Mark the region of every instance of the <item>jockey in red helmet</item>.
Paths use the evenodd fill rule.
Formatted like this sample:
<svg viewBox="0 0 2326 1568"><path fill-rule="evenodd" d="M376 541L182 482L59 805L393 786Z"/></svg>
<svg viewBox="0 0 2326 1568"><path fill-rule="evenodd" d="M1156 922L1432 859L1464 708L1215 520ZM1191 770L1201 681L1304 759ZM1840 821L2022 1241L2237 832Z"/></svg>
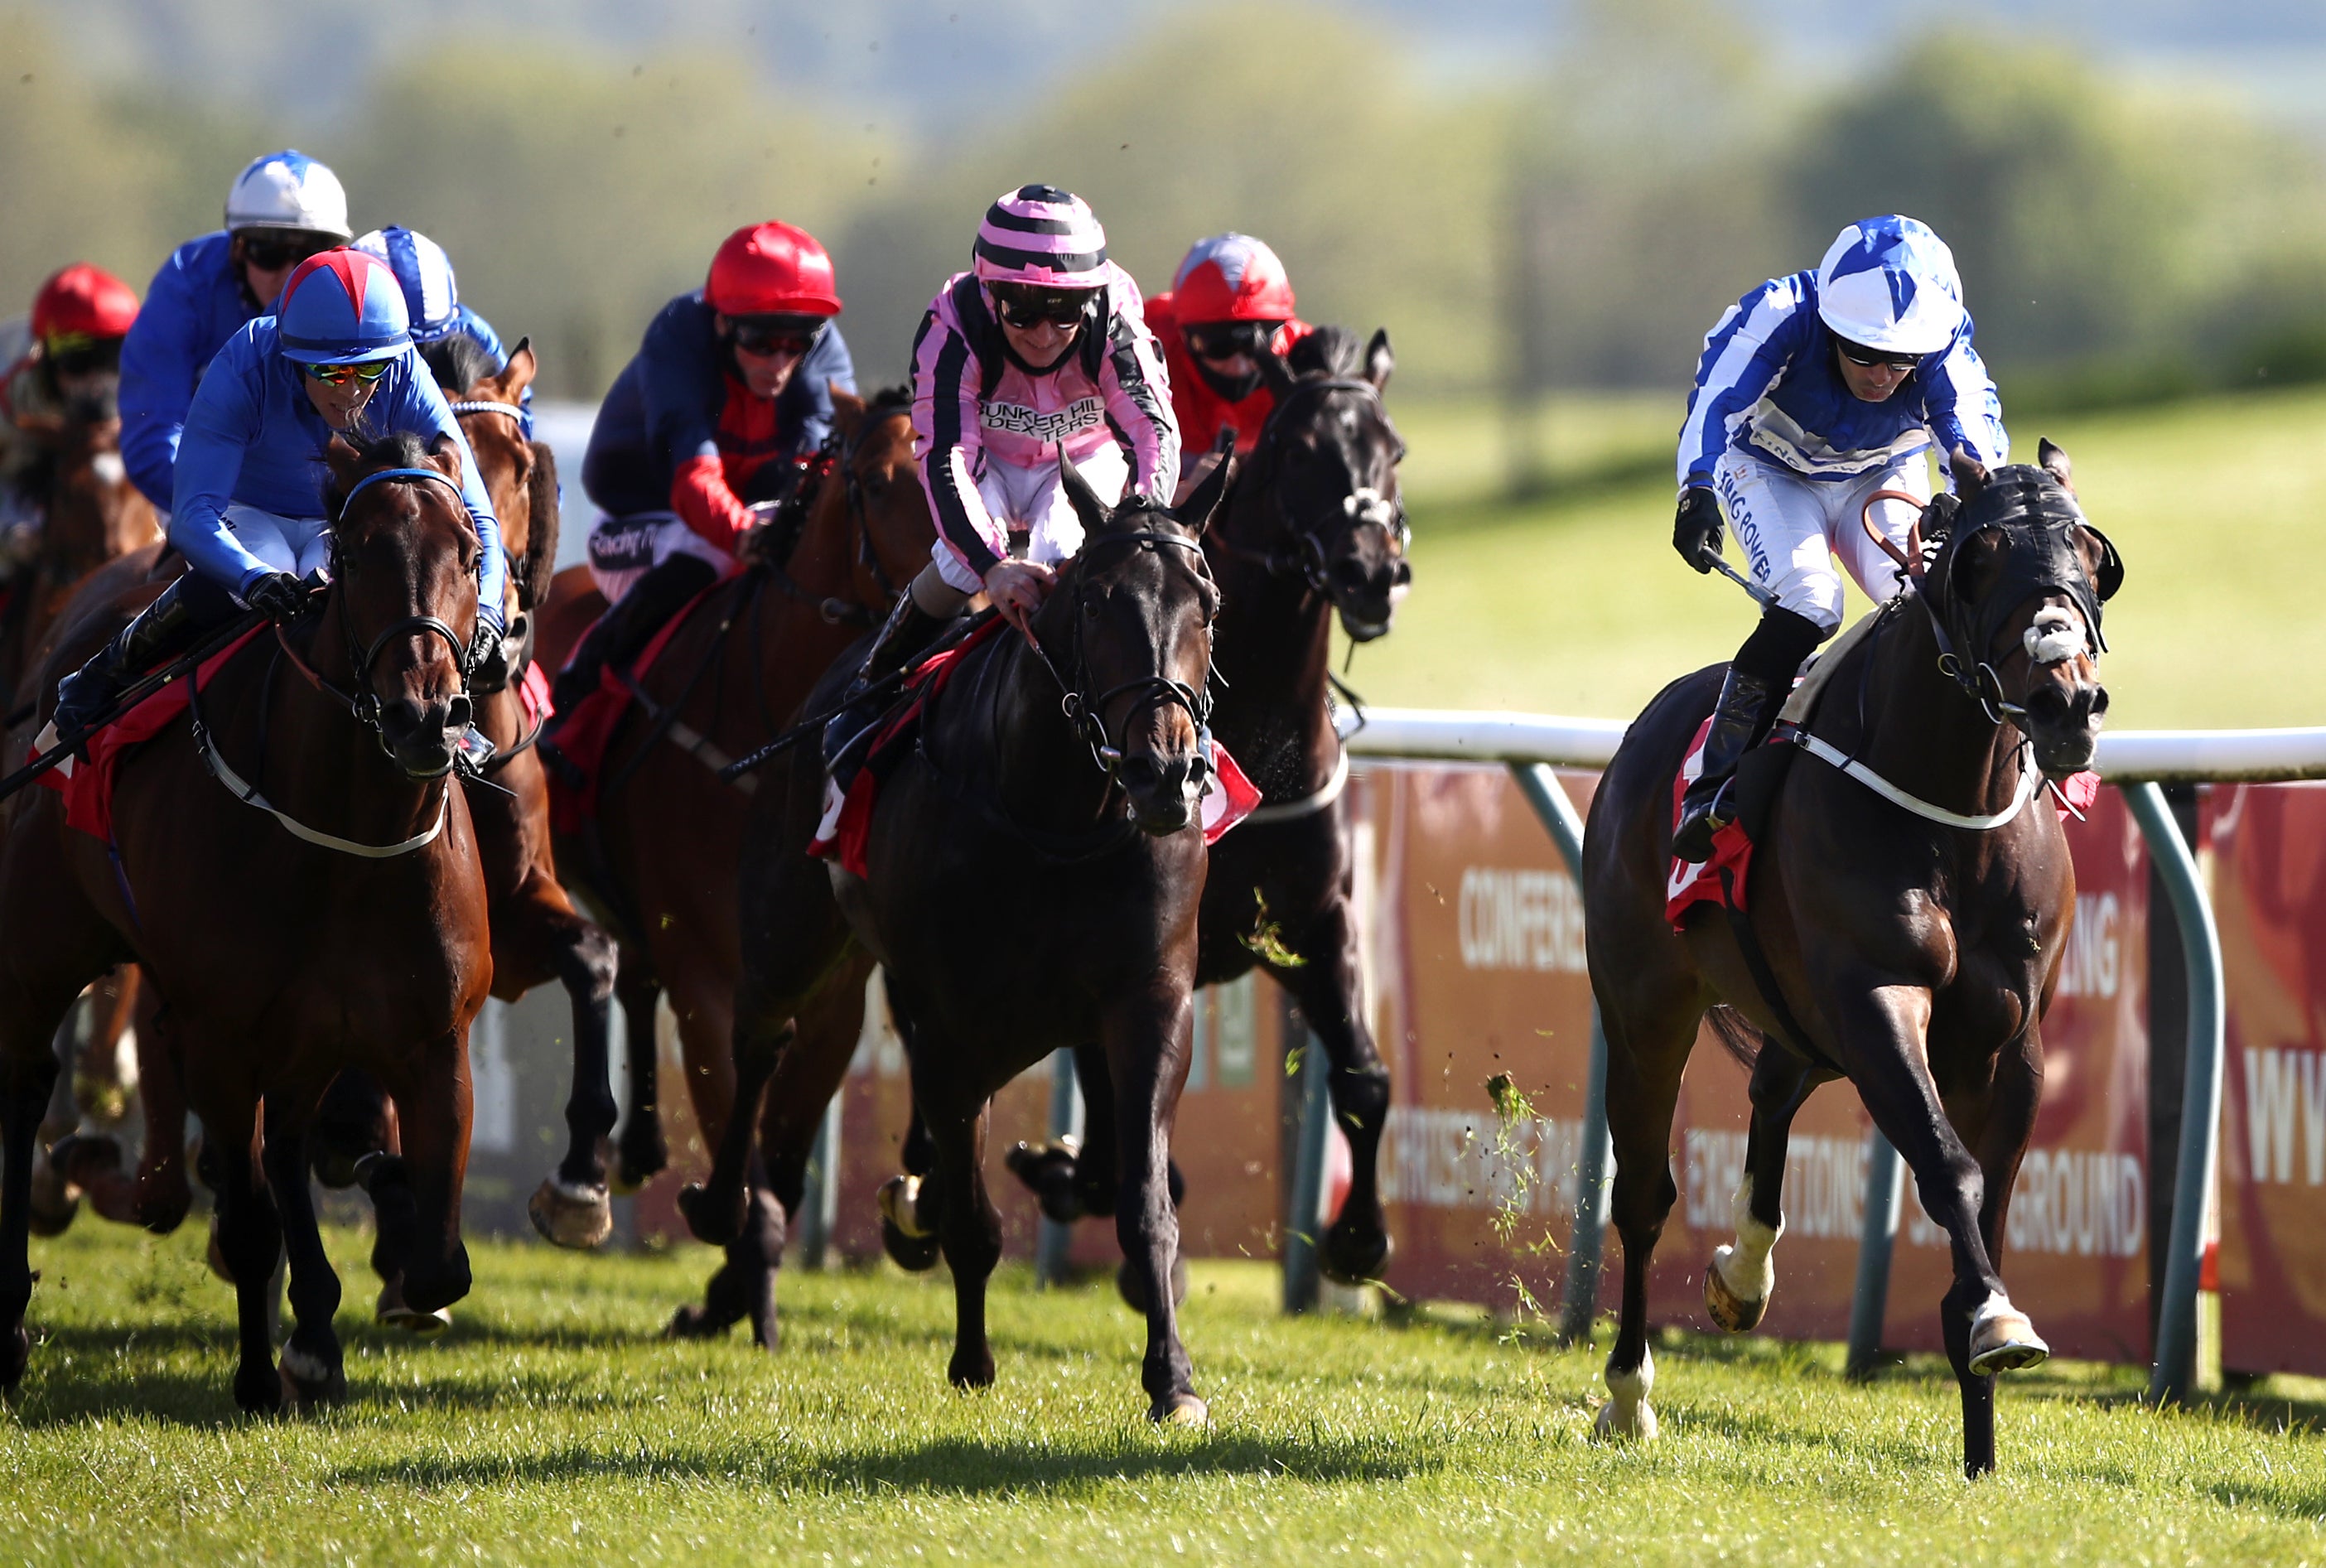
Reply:
<svg viewBox="0 0 2326 1568"><path fill-rule="evenodd" d="M783 500L833 427L833 387L855 393L851 353L833 320L842 311L831 257L812 235L773 220L737 229L714 254L703 289L671 300L648 327L638 353L618 377L600 407L582 466L582 487L603 514L588 543L592 574L611 608L577 647L557 682L554 704L565 715L596 687L604 666L630 659L674 612L738 564L738 549L760 519L755 506Z"/></svg>
<svg viewBox="0 0 2326 1568"><path fill-rule="evenodd" d="M72 413L100 422L116 418L121 345L140 308L137 297L125 283L92 264L69 264L46 280L28 316L0 325L0 583L7 580L36 548L45 505L50 444L45 435Z"/></svg>
<svg viewBox="0 0 2326 1568"><path fill-rule="evenodd" d="M1258 356L1268 350L1282 357L1315 329L1297 317L1293 287L1281 260L1264 241L1232 231L1199 240L1191 247L1175 272L1171 289L1147 301L1145 319L1163 346L1174 406L1182 435L1182 473L1189 473L1202 461L1222 430L1233 430L1238 453L1250 454L1276 401L1263 381Z"/></svg>

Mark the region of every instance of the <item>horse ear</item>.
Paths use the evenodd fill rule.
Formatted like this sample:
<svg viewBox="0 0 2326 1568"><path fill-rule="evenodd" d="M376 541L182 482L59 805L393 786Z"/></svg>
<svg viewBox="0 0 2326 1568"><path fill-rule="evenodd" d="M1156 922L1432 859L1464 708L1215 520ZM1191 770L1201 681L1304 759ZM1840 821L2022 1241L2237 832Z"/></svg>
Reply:
<svg viewBox="0 0 2326 1568"><path fill-rule="evenodd" d="M2039 438L2039 465L2072 496L2075 492L2072 476L2072 464L2068 453L2047 438Z"/></svg>
<svg viewBox="0 0 2326 1568"><path fill-rule="evenodd" d="M1221 444L1226 449L1219 453L1218 459L1185 501L1168 513L1174 521L1196 533L1203 533L1223 495L1234 464L1233 432L1223 432L1228 438Z"/></svg>
<svg viewBox="0 0 2326 1568"><path fill-rule="evenodd" d="M1389 335L1384 326L1377 329L1367 344L1364 363L1364 376L1378 391L1384 391L1394 368L1395 361Z"/></svg>
<svg viewBox="0 0 2326 1568"><path fill-rule="evenodd" d="M1977 495L1987 483L1989 473L1986 466L1964 449L1958 447L1949 450L1949 460L1957 490L1966 501Z"/></svg>
<svg viewBox="0 0 2326 1568"><path fill-rule="evenodd" d="M458 485L462 478L459 442L448 436L440 434L429 444L425 456L426 463Z"/></svg>
<svg viewBox="0 0 2326 1568"><path fill-rule="evenodd" d="M335 487L343 493L351 488L357 479L360 478L359 459L354 447L341 436L332 435L325 454L326 462L333 477Z"/></svg>
<svg viewBox="0 0 2326 1568"><path fill-rule="evenodd" d="M510 352L501 371L488 380L495 394L492 400L516 404L536 377L538 372L537 358L529 345L529 338L521 338Z"/></svg>
<svg viewBox="0 0 2326 1568"><path fill-rule="evenodd" d="M1062 487L1086 533L1095 533L1104 529L1112 515L1110 509L1083 477L1071 459L1062 450L1060 454L1060 478Z"/></svg>
<svg viewBox="0 0 2326 1568"><path fill-rule="evenodd" d="M1256 362L1262 379L1273 396L1280 400L1295 383L1297 378L1283 357L1271 347L1257 356Z"/></svg>

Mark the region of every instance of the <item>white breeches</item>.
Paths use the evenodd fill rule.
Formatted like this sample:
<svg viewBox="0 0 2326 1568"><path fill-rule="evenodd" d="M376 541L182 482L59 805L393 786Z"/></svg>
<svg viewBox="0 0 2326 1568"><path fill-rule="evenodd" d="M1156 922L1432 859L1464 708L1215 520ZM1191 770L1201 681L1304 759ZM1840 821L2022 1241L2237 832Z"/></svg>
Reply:
<svg viewBox="0 0 2326 1568"><path fill-rule="evenodd" d="M271 569L303 578L327 565L330 555L330 531L325 518L293 519L239 503L228 506L222 515L223 523L243 546Z"/></svg>
<svg viewBox="0 0 2326 1568"><path fill-rule="evenodd" d="M1055 461L1027 468L996 460L988 453L976 486L989 514L1008 531L1028 533L1024 559L1052 567L1074 557L1083 542L1084 528L1061 485L1059 465ZM1111 443L1077 460L1077 470L1102 499L1111 506L1118 504L1130 480L1130 469L1119 446ZM968 596L982 591L982 580L941 538L933 550L932 560L945 584Z"/></svg>
<svg viewBox="0 0 2326 1568"><path fill-rule="evenodd" d="M1917 453L1899 465L1852 481L1810 480L1769 459L1731 450L1721 456L1716 474L1717 493L1755 579L1777 591L1780 604L1831 632L1842 618L1842 587L1831 558L1838 556L1862 590L1877 604L1890 598L1896 589L1897 565L1868 535L1859 518L1867 498L1876 490L1895 489L1921 498L1916 506L1887 500L1874 506L1871 521L1893 543L1902 546L1932 491L1926 456Z"/></svg>
<svg viewBox="0 0 2326 1568"><path fill-rule="evenodd" d="M593 581L609 606L619 600L647 571L678 554L693 554L723 573L735 563L732 557L693 530L674 512L652 512L620 517L601 517L593 527L588 541L589 562Z"/></svg>

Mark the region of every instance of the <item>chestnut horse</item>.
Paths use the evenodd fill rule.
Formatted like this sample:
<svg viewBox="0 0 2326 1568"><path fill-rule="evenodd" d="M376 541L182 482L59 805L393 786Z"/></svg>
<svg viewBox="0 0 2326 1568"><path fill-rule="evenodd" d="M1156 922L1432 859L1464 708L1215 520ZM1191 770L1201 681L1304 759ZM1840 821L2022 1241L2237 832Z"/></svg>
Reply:
<svg viewBox="0 0 2326 1568"><path fill-rule="evenodd" d="M746 1226L754 1108L804 1017L847 972L851 942L884 964L907 1045L915 1102L935 1154L912 1219L937 1233L954 1281L958 1331L947 1376L960 1387L990 1386L996 1373L984 1324L986 1281L1000 1253L1000 1223L983 1183L983 1148L991 1095L1054 1049L1098 1040L1106 1054L1119 1155L1113 1209L1133 1295L1144 1303L1148 1331L1142 1380L1156 1422L1204 1422L1169 1285L1178 1238L1167 1175L1169 1136L1191 1050L1197 914L1207 862L1196 810L1207 778L1211 627L1220 602L1199 539L1226 476L1216 471L1176 511L1134 499L1111 513L1066 460L1060 480L1087 533L1022 636L1008 626L963 650L944 687L926 698L917 738L882 785L870 821L864 877L806 858L825 777L820 756L800 747L765 775L742 866L743 975L736 994L735 1100L709 1182L686 1206L697 1235L718 1242ZM855 668L845 659L821 682L809 711L829 710Z"/></svg>
<svg viewBox="0 0 2326 1568"><path fill-rule="evenodd" d="M466 1037L491 977L484 886L466 804L450 775L471 712L465 675L477 621L477 533L457 495L458 455L398 434L356 449L333 443L332 584L307 624L248 642L202 690L187 725L172 723L123 764L113 800L114 845L65 825L60 798L44 790L19 801L0 846L0 915L12 937L0 957L0 1387L17 1388L29 1355L26 1209L34 1133L56 1069L51 1034L81 986L110 966L135 959L163 997L167 1045L191 1104L202 1117L219 1197L218 1242L237 1285L241 1357L233 1392L246 1410L341 1396L344 1371L331 1321L341 1294L320 1239L308 1177L306 1125L327 1084L349 1065L374 1074L403 1111L400 1174L411 1197L402 1293L423 1312L457 1301L470 1285L458 1215L470 1120ZM125 603L90 604L44 669L43 686L116 622ZM278 1376L270 1331L273 1270L287 1246L294 1326Z"/></svg>
<svg viewBox="0 0 2326 1568"><path fill-rule="evenodd" d="M2039 790L2090 763L2107 698L2097 680L2100 606L2121 581L2121 563L2073 502L2066 456L2044 442L2042 467L1956 468L1964 499L1925 574L1919 545L1904 562L1917 576L1838 658L1814 714L1749 758L1736 785L1756 840L1744 914L1691 905L1678 932L1665 916L1675 775L1721 683L1717 666L1674 682L1633 723L1596 793L1586 835L1583 876L1588 969L1610 1049L1605 1104L1616 1157L1612 1216L1624 1244L1623 1308L1597 1428L1604 1436L1653 1437L1646 1304L1651 1257L1677 1190L1668 1166L1672 1115L1684 1066L1706 1013L1752 1065L1745 1170L1733 1202L1738 1239L1716 1251L1703 1286L1713 1321L1735 1332L1756 1325L1771 1294L1790 1122L1814 1087L1846 1076L1914 1177L1923 1209L1951 1239L1954 1278L1940 1309L1946 1347L1961 1391L1966 1472L1994 1468L1994 1373L2039 1363L2049 1350L2006 1294L2000 1271L2006 1209L2034 1121L2042 1075L2041 1030L2074 909L2074 875L2058 814ZM1945 520L1945 498L1924 519Z"/></svg>
<svg viewBox="0 0 2326 1568"><path fill-rule="evenodd" d="M664 1168L666 1159L657 1106L655 1001L666 988L676 1017L690 1099L706 1143L725 1129L732 1091L731 1009L740 961L735 877L755 776L722 783L718 767L773 738L825 668L859 634L884 616L895 592L926 563L936 535L913 454L907 394L886 390L868 402L837 391L829 471L813 484L796 541L765 540L745 570L717 585L639 682L661 717L634 704L604 754L598 818L555 846L560 873L621 940L619 995L628 1029L631 1099L618 1153L619 1179L633 1187ZM670 1326L678 1334L716 1334L748 1315L766 1343L772 1343L771 1282L786 1236L782 1209L769 1197L710 1284L702 1307L681 1308ZM557 664L602 604L578 567L561 574L541 628L543 663ZM846 1060L861 1028L861 987L803 1024Z"/></svg>

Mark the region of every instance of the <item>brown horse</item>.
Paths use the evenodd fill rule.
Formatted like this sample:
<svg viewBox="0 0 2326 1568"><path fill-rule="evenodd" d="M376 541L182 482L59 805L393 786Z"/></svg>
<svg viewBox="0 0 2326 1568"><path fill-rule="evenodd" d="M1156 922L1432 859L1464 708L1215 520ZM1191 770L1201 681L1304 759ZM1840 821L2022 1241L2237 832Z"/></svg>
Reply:
<svg viewBox="0 0 2326 1568"><path fill-rule="evenodd" d="M740 963L735 877L754 777L722 783L718 767L770 740L805 697L813 682L864 627L877 623L897 589L926 563L936 536L913 457L908 398L896 390L866 401L836 391L830 473L817 481L795 543L769 539L747 570L715 587L640 682L657 712L633 705L604 756L599 815L584 832L559 839L555 858L563 876L622 941L619 994L628 1031L631 1099L617 1159L624 1185L637 1185L664 1167L666 1158L657 1108L655 1002L666 989L677 1021L690 1099L705 1140L716 1141L726 1124L732 1093L731 1005ZM710 1284L702 1308L683 1308L672 1322L675 1333L716 1333L747 1315L772 1344L771 1279L784 1244L784 1212L770 1197ZM541 628L543 662L554 666L579 636L599 600L580 568L561 574ZM835 1043L843 1064L861 1025L861 991L834 998L811 1026Z"/></svg>
<svg viewBox="0 0 2326 1568"><path fill-rule="evenodd" d="M172 722L122 766L113 803L115 844L65 826L60 799L43 790L11 813L0 858L0 914L12 936L0 958L0 1388L19 1386L29 1351L25 1211L34 1132L56 1067L48 1040L79 988L112 964L135 959L165 998L166 1034L191 1106L202 1116L219 1194L219 1247L237 1282L241 1355L234 1395L247 1410L341 1396L345 1378L331 1319L341 1293L321 1243L308 1183L306 1123L327 1084L349 1065L376 1075L403 1111L400 1174L410 1198L402 1292L421 1311L457 1301L470 1284L458 1217L470 1117L466 1035L491 978L485 891L466 804L450 775L471 713L465 669L477 623L478 538L453 482L460 458L401 434L354 450L334 442L333 583L307 625L246 644L201 691L187 725ZM270 1336L271 1273L287 1245L295 1325L278 1376ZM107 629L123 606L97 604L46 668L48 677Z"/></svg>
<svg viewBox="0 0 2326 1568"><path fill-rule="evenodd" d="M736 1097L710 1181L686 1207L698 1236L721 1241L746 1225L754 1108L791 1045L795 1023L844 974L852 942L885 965L912 1061L914 1099L935 1152L913 1220L938 1234L955 1284L958 1336L947 1375L961 1387L991 1385L995 1369L984 1326L985 1283L1000 1255L1000 1220L983 1185L982 1154L991 1096L1055 1048L1099 1040L1105 1050L1118 1142L1117 1230L1149 1327L1142 1379L1154 1421L1202 1423L1205 1416L1178 1333L1169 1281L1178 1241L1166 1171L1171 1127L1189 1062L1196 930L1206 858L1196 813L1209 763L1199 735L1209 711L1211 627L1221 601L1198 539L1226 478L1217 471L1177 511L1134 500L1110 513L1067 462L1061 481L1087 533L1023 637L1009 627L964 651L944 689L927 699L917 738L879 791L861 878L804 856L823 793L822 759L802 747L770 770L754 812L741 881L745 968L736 996ZM822 683L809 710L830 709L856 666L845 659Z"/></svg>
<svg viewBox="0 0 2326 1568"><path fill-rule="evenodd" d="M1603 1435L1653 1437L1646 1294L1651 1257L1676 1191L1668 1165L1671 1121L1683 1069L1705 1013L1752 1062L1752 1116L1733 1247L1718 1248L1704 1280L1708 1312L1735 1332L1757 1324L1772 1291L1790 1123L1812 1088L1846 1076L1915 1178L1922 1207L1951 1239L1955 1279L1940 1307L1945 1343L1961 1390L1966 1471L1994 1468L1994 1373L2037 1363L2049 1352L2006 1294L1999 1271L2006 1208L2033 1123L2042 1076L2041 1030L2074 907L2074 874L2057 814L2037 788L2089 765L2107 700L2097 680L2100 606L2122 579L2115 552L2074 506L2065 456L2045 442L2042 467L2008 466L1988 479L1958 463L1964 500L1927 571L1843 652L1796 744L1759 747L1737 779L1746 822L1758 821L1745 914L1727 918L1698 903L1677 933L1665 917L1674 776L1720 685L1717 667L1684 678L1660 693L1632 727L1596 793L1586 838L1583 877L1588 967L1608 1042L1607 1113L1616 1159L1612 1212L1625 1250L1621 1328L1605 1371L1611 1398L1597 1420Z"/></svg>

